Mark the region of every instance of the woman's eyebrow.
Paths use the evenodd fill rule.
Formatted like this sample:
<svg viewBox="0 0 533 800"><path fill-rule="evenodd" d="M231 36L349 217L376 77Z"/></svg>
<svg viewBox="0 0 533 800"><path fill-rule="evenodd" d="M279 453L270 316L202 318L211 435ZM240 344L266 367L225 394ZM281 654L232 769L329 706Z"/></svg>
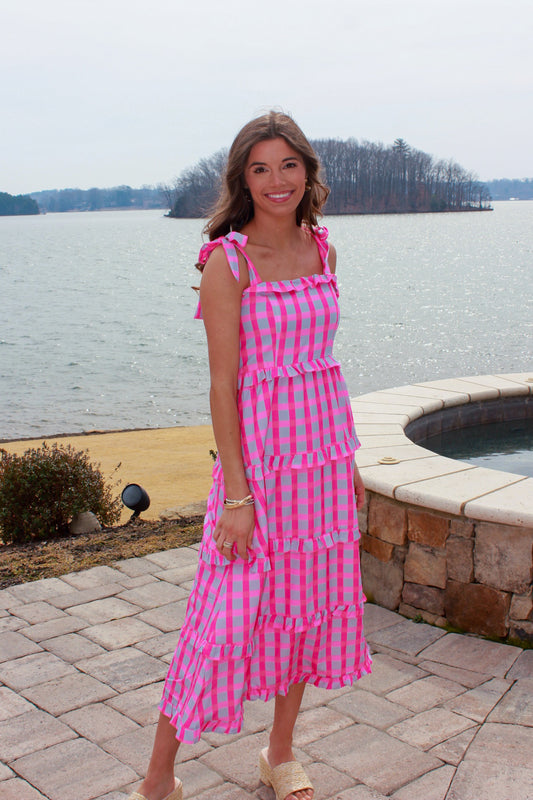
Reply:
<svg viewBox="0 0 533 800"><path fill-rule="evenodd" d="M255 161L248 165L249 168L255 166L259 165L262 166L268 166L266 162L261 162ZM282 163L293 160L298 160L298 156L292 156L282 159Z"/></svg>

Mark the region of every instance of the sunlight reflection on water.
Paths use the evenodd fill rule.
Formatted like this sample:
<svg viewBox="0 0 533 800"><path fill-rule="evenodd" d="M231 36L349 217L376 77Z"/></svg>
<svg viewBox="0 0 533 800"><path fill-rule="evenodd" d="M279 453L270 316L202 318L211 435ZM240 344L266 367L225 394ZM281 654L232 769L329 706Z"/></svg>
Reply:
<svg viewBox="0 0 533 800"><path fill-rule="evenodd" d="M160 210L57 214L35 217L0 218L0 274L4 311L0 325L1 439L87 430L201 424L209 423L207 357L202 323L193 320L197 297L190 287L199 280L194 266L201 241L202 220L166 220ZM533 203L498 203L493 213L346 217L330 217L324 221L337 248L342 317L335 348L352 395L387 387L445 377L532 369L530 284L533 276Z"/></svg>

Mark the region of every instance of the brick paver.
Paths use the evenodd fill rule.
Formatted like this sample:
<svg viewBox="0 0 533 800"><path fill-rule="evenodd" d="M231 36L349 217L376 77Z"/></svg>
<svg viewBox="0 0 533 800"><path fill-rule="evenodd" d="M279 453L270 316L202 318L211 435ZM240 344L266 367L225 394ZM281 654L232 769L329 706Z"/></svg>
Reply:
<svg viewBox="0 0 533 800"><path fill-rule="evenodd" d="M153 737L162 685L181 625L198 555L196 547L185 547L53 579L15 586L0 592L0 774L0 797L11 800L125 800L144 774ZM533 652L412 622L388 610L367 603L365 623L374 661L373 673L353 686L331 691L308 686L295 735L295 749L316 786L317 798L343 800L532 800L533 777ZM196 746L182 746L176 771L184 783L184 795L202 800L272 800L273 792L259 783L257 763L259 749L267 744L274 703L246 702L243 731L232 736L207 732Z"/></svg>

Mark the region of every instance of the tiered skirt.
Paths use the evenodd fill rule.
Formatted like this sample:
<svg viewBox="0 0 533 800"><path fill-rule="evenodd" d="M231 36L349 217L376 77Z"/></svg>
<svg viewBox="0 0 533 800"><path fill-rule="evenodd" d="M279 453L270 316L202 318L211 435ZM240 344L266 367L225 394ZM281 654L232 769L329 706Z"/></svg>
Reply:
<svg viewBox="0 0 533 800"><path fill-rule="evenodd" d="M330 689L349 685L370 670L371 661L363 633L363 602L359 563L359 536L353 488L353 445L337 448L336 457L318 465L307 466L282 463L281 468L248 478L255 501L256 524L250 560L227 562L214 547L213 534L224 500L224 484L219 464L215 465L198 568L181 634L165 683L160 709L170 720L180 741L195 743L203 731L235 733L241 730L244 700L260 699L267 700L277 694L286 694L292 684L303 682Z"/></svg>

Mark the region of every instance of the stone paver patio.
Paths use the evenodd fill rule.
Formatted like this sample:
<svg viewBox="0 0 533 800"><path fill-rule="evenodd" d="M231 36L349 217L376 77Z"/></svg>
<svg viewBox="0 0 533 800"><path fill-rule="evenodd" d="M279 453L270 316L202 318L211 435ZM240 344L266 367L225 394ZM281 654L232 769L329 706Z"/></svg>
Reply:
<svg viewBox="0 0 533 800"><path fill-rule="evenodd" d="M183 617L197 558L195 547L172 550L56 578L11 587L0 592L0 797L4 800L121 800L136 786L145 770L151 748L161 687ZM315 782L317 799L369 800L533 800L533 651L460 635L409 620L377 606L366 605L366 631L374 656L374 670L354 687L329 692L308 686L296 735L297 752ZM274 793L259 783L257 765L258 750L266 744L273 704L246 703L245 726L240 735L206 734L198 745L182 747L176 773L183 779L185 796L204 800L272 800Z"/></svg>

